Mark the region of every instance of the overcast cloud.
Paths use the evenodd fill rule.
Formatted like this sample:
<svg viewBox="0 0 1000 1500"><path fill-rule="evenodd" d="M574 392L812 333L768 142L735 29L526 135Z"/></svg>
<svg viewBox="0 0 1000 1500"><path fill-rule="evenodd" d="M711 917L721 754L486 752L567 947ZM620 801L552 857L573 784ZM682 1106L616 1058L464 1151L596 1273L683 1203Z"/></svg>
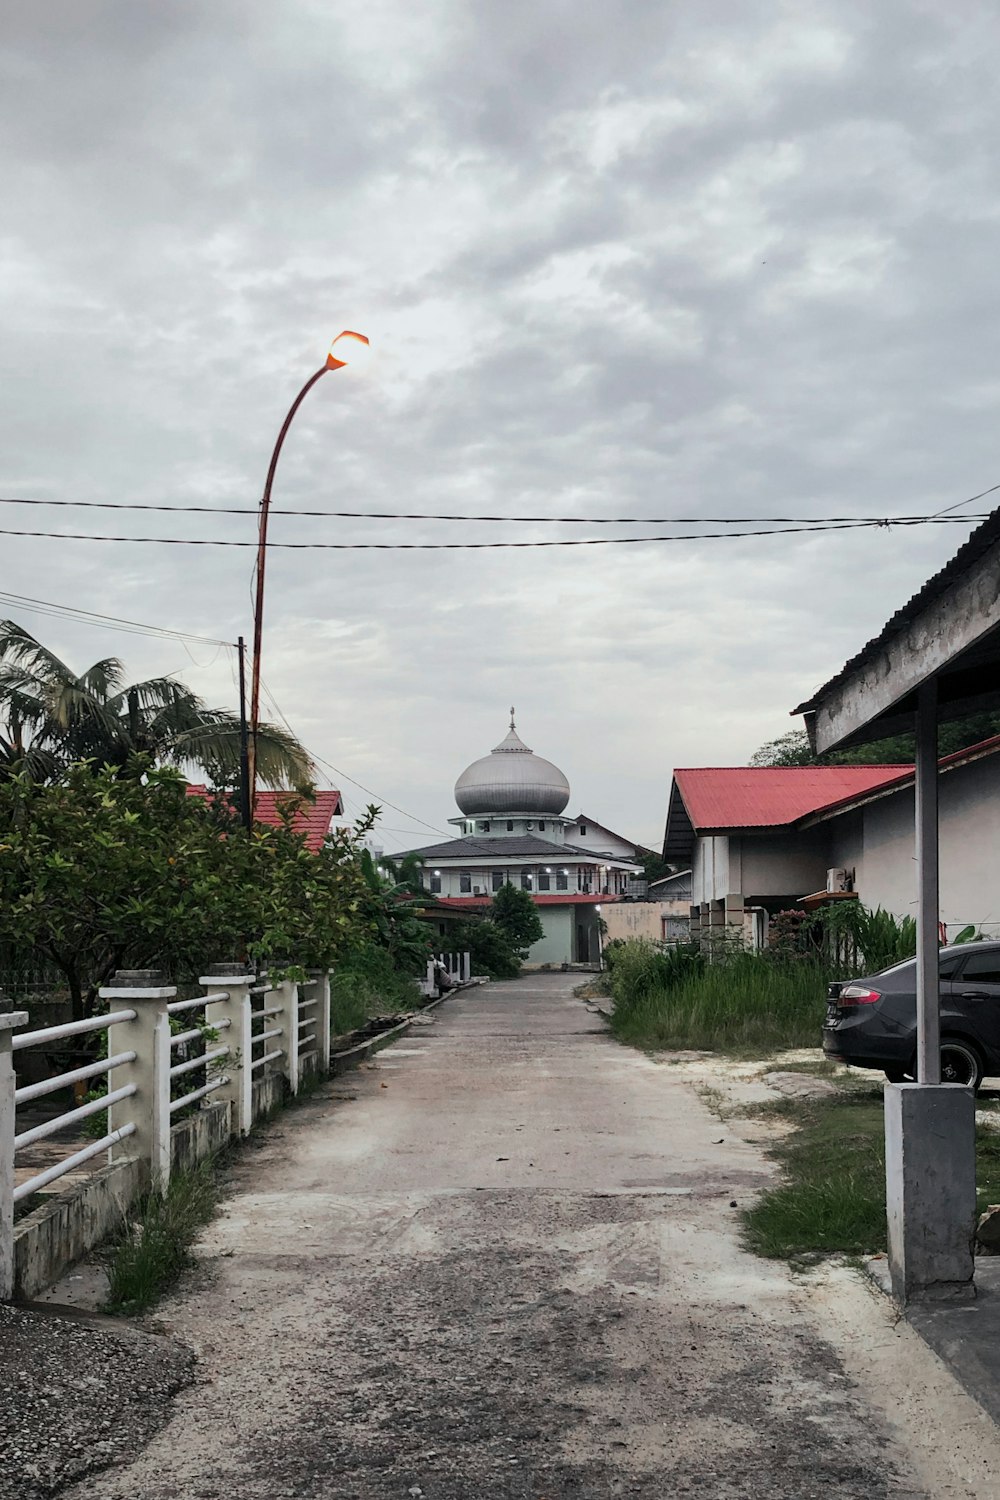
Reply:
<svg viewBox="0 0 1000 1500"><path fill-rule="evenodd" d="M5 294L1 444L4 495L254 506L286 406L341 327L367 332L375 351L367 371L328 375L304 404L279 468L275 506L528 514L531 526L274 519L272 541L543 539L545 515L716 516L916 512L941 508L998 481L1000 20L994 6L966 3L807 3L518 0L333 3L329 0L52 0L5 10L0 39L0 273ZM473 553L273 552L269 560L264 679L308 747L437 829L453 814L454 777L501 738L511 701L524 739L567 772L571 805L639 840L659 840L673 765L743 763L760 743L792 728L787 711L835 670L961 545L964 527L608 548ZM249 635L252 551L2 537L0 588L213 636ZM229 653L101 632L23 613L21 621L77 664L120 651L134 676L177 670L211 702L235 702ZM73 511L0 505L0 526L254 540L254 518ZM419 826L387 811L387 848L422 842ZM352 809L369 798L343 781Z"/></svg>

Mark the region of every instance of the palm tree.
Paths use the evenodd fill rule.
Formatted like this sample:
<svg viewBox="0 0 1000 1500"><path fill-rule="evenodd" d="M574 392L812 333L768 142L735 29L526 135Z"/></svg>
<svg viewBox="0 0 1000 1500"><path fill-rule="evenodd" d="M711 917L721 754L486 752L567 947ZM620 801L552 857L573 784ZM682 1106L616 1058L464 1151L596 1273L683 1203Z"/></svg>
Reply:
<svg viewBox="0 0 1000 1500"><path fill-rule="evenodd" d="M236 786L240 770L240 721L229 710L208 708L194 692L170 676L126 684L122 661L112 657L97 661L80 676L16 622L0 620L0 771L25 770L37 780L50 780L68 763L87 760L123 768L135 753L146 754L161 762L201 767L218 787ZM313 780L314 766L306 750L290 731L264 722L258 728L257 775L266 786L304 788Z"/></svg>

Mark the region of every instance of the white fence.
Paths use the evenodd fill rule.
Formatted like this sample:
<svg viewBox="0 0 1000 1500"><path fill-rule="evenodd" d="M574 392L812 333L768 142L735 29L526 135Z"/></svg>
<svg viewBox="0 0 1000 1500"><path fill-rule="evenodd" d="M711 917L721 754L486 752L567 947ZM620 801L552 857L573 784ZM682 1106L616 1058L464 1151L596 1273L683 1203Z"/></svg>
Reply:
<svg viewBox="0 0 1000 1500"><path fill-rule="evenodd" d="M9 1299L14 1289L14 1207L105 1153L108 1163L139 1158L142 1181L164 1191L170 1178L174 1128L181 1117L216 1103L228 1104L228 1136L240 1138L285 1090L295 1095L306 1073L330 1071L330 976L317 973L303 985L286 979L274 985L245 974L214 974L201 979L204 994L178 1001L176 988L159 983L160 976L146 972L117 974L113 984L99 992L109 1011L93 1019L24 1032L25 1012L0 1013L0 1299ZM29 1048L44 1048L76 1037L92 1039L95 1033L105 1033L107 1056L16 1088L13 1054ZM15 1184L18 1153L80 1125L106 1111L106 1123L100 1136ZM107 1092L19 1131L18 1112L47 1095L86 1085L90 1090L106 1082Z"/></svg>
<svg viewBox="0 0 1000 1500"><path fill-rule="evenodd" d="M471 955L467 952L437 954L428 960L425 978L417 982L422 994L426 997L433 997L445 990L469 982L471 975Z"/></svg>

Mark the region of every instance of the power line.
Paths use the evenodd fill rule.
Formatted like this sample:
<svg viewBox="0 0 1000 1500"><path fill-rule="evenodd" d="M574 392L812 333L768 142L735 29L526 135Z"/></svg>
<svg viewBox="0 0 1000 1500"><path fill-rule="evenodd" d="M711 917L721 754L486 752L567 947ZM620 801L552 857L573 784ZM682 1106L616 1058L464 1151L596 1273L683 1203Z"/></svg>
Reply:
<svg viewBox="0 0 1000 1500"><path fill-rule="evenodd" d="M311 758L335 773L338 777L346 780L367 794L378 799L380 805L388 806L410 820L436 833L451 839L454 835L428 823L388 800L340 770L313 751L309 751ZM264 693L275 712L281 720L290 734L297 739L297 735L265 682L261 678L261 683Z"/></svg>
<svg viewBox="0 0 1000 1500"><path fill-rule="evenodd" d="M459 521L497 523L622 525L687 525L708 524L731 525L760 524L793 524L811 519L804 516L723 517L577 516L514 515L333 510L294 508L272 508L270 514L296 517L377 520ZM0 504L102 509L184 514L259 515L259 506L239 507L196 505L170 505L158 503L96 501L0 496ZM1000 490L1000 482L929 516L906 516L893 519L899 522L934 519ZM865 517L837 515L817 518L818 523L865 520Z"/></svg>
<svg viewBox="0 0 1000 1500"><path fill-rule="evenodd" d="M268 548L286 550L411 551L525 549L595 546L614 546L779 536L902 526L968 524L989 519L987 514L958 516L891 517L812 522L808 524L786 525L755 530L693 533L678 536L602 537L572 539L484 542L268 542ZM0 534L33 538L198 547L258 548L258 540L112 536L0 528ZM756 525L752 519L743 521L744 525Z"/></svg>
<svg viewBox="0 0 1000 1500"><path fill-rule="evenodd" d="M84 610L50 601L40 600L0 590L0 604L7 604L31 613L68 618L78 623L91 624L113 630L168 639L235 648L234 643L215 638L142 623Z"/></svg>

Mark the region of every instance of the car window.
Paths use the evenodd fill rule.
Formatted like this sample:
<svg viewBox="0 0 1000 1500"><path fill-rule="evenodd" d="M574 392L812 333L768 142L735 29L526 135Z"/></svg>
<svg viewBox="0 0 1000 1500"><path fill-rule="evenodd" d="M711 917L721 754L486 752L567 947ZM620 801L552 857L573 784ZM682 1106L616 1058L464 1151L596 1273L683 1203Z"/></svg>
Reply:
<svg viewBox="0 0 1000 1500"><path fill-rule="evenodd" d="M947 979L955 976L961 962L961 957L951 957L940 962L940 976Z"/></svg>
<svg viewBox="0 0 1000 1500"><path fill-rule="evenodd" d="M985 983L1000 984L1000 951L994 950L987 952L970 954L963 970L963 980L969 980L975 979Z"/></svg>

